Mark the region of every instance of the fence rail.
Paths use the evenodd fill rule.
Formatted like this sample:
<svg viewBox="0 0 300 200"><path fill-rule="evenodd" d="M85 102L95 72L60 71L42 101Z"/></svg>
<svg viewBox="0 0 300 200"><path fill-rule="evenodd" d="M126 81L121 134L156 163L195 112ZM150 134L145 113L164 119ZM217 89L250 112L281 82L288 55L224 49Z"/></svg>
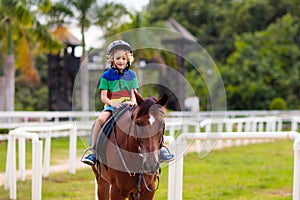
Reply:
<svg viewBox="0 0 300 200"><path fill-rule="evenodd" d="M229 147L232 145L232 140L236 140L236 145L241 145L242 139L246 145L246 141L278 139L290 139L294 140L294 169L293 200L300 200L300 141L299 134L295 131L299 130L300 120L300 111L286 111L282 112L276 111L244 112L238 111L225 116L221 117L221 113L214 112L206 113L177 113L171 112L166 119L166 128L169 132L169 136L165 138L169 145L170 149L176 154L177 160L169 164L169 182L168 199L182 199L183 154L179 154L185 146L183 141L196 140L196 151L201 152L202 150L209 151L212 145L204 145L209 144L209 140L218 140L216 148ZM14 158L7 161L6 186L10 188L10 193L11 197L16 197L15 173L9 170L16 171L15 150L16 139L19 139L19 152L25 152L24 143L26 138L31 138L32 142L39 143L41 138L45 139L44 164L44 170L42 175L46 176L49 174L50 152L51 138L70 135L73 133L67 131L71 129L75 132L70 140L70 160L76 158L76 138L80 131L89 134L93 121L99 113L95 112L0 112L0 128L14 129L6 137L9 141L7 153L7 158ZM41 184L40 174L32 178L32 195L40 195L41 189L35 185ZM32 144L33 155L38 156L42 148L42 144ZM24 156L19 156L19 168L21 172L25 170L24 160ZM40 159L33 158L33 162L32 167L41 169ZM71 160L70 165L70 172L75 174L75 164ZM288 123L290 132L286 132L282 131L284 123ZM175 130L182 132L175 140ZM188 133L190 125L193 127L194 133ZM26 177L20 173L22 181ZM32 199L40 199L40 196L36 196ZM272 112L277 114L271 117ZM240 116L234 119L233 116ZM206 115L206 119L201 117ZM0 135L0 140L4 136ZM42 173L38 169L37 173ZM227 141L224 146L224 140ZM205 139L205 143L201 142Z"/></svg>
<svg viewBox="0 0 300 200"><path fill-rule="evenodd" d="M33 111L35 112L27 111L13 111L9 112L5 111L0 111L0 129L7 129L8 131L19 127L20 126L52 125L65 122L74 122L78 129L78 131L83 130L87 130L87 127L91 127L92 124L95 119L101 112L93 112L71 111ZM223 111L201 112L169 112L167 115L166 121L172 123L176 123L173 121L181 121L182 124L196 123L201 122L203 123L208 120L221 120L225 119L246 120L242 118L263 117L270 117L274 116L281 119L281 122L284 127L290 130L297 130L300 120L300 110L292 110L290 111ZM0 141L9 139L7 135L0 134ZM176 130L170 130L173 132ZM184 132L187 130L183 130Z"/></svg>
<svg viewBox="0 0 300 200"><path fill-rule="evenodd" d="M0 122L45 122L50 121L55 122L69 120L71 121L75 119L81 121L88 118L91 119L95 119L95 117L99 115L100 112L96 112L70 111L0 111ZM248 111L212 111L190 112L181 111L179 112L176 111L167 113L167 117L172 118L185 118L197 120L201 120L209 118L230 118L253 117L272 116L276 116L281 118L285 121L286 120L290 121L293 116L300 116L300 110L293 110L283 111L275 110L271 111L263 110L250 110Z"/></svg>

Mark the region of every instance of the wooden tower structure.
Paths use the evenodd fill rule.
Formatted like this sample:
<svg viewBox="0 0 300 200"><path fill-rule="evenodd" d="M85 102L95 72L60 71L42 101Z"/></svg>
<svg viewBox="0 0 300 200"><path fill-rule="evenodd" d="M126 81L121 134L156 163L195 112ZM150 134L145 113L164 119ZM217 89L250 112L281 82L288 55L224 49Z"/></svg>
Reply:
<svg viewBox="0 0 300 200"><path fill-rule="evenodd" d="M80 57L76 57L75 53L75 49L81 45L81 41L76 38L69 30L67 27L59 27L53 31L53 35L60 41L66 45L58 55L48 54L48 91L49 89L48 98L48 109L51 111L67 111L72 110L73 98L73 89L75 78L80 66Z"/></svg>

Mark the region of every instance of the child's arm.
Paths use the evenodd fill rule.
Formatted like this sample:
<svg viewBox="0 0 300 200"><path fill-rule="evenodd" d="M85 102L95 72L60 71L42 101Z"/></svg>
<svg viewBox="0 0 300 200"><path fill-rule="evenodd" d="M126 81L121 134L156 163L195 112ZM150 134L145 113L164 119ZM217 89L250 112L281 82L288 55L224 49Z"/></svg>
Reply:
<svg viewBox="0 0 300 200"><path fill-rule="evenodd" d="M134 92L138 92L137 91L136 89L131 89L131 98L129 103L128 101L128 105L132 106L137 105L136 100L136 98Z"/></svg>
<svg viewBox="0 0 300 200"><path fill-rule="evenodd" d="M107 95L108 91L106 90L101 90L101 100L104 104L112 106L116 108L118 108L122 106L122 104L120 103L114 102L110 99L109 99Z"/></svg>

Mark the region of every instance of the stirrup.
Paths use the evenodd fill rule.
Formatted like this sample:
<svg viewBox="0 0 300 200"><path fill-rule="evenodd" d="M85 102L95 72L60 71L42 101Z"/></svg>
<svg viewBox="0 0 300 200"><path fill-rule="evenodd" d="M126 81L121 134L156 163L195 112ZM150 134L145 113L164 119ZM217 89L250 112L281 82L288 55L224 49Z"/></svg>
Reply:
<svg viewBox="0 0 300 200"><path fill-rule="evenodd" d="M92 153L89 154L89 155L84 158L83 158L82 162L88 165L93 166L96 164L96 158L94 154Z"/></svg>
<svg viewBox="0 0 300 200"><path fill-rule="evenodd" d="M174 154L171 154L169 150L166 146L163 146L161 150L160 149L159 157L159 161L162 162L168 162L166 163L173 161L175 158Z"/></svg>
<svg viewBox="0 0 300 200"><path fill-rule="evenodd" d="M83 154L80 160L82 162L83 162L83 158L87 157L85 156L88 151L92 151L94 154L95 150L94 147L89 147L91 148L86 149Z"/></svg>

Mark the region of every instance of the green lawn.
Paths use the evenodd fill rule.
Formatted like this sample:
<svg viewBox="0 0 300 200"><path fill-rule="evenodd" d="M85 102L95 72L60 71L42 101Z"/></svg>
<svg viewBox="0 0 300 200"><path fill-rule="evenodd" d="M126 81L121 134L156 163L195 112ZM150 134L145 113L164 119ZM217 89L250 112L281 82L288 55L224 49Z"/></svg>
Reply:
<svg viewBox="0 0 300 200"><path fill-rule="evenodd" d="M262 200L266 199L279 200L292 200L293 168L293 141L277 141L272 143L262 144L258 144L239 147L225 148L221 150L214 151L204 158L200 159L197 153L190 153L185 157L184 164L184 174L183 199L200 200ZM94 182L93 175L91 170L77 170L76 174L72 175L67 172L63 172L55 174L50 174L49 178L43 179L43 199L59 200L64 199L94 199ZM53 163L57 159L67 158L68 141L65 139L55 139L52 143L53 149ZM167 199L167 167L163 166L159 190L157 191L155 200L163 200ZM27 180L24 182L18 182L18 199L30 199L31 195L31 181ZM6 155L6 143L0 143L0 172L4 171L5 162L2 162L2 157ZM0 200L8 199L9 192L0 187ZM80 140L78 141L79 151L79 155L85 149ZM28 161L30 164L30 157Z"/></svg>

